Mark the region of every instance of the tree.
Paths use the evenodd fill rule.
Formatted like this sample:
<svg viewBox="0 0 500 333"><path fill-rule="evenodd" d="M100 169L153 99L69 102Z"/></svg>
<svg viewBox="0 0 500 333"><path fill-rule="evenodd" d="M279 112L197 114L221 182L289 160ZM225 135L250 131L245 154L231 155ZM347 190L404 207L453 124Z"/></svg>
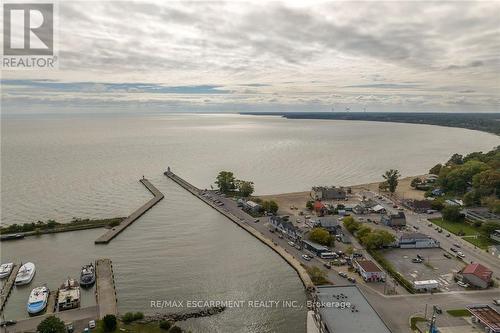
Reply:
<svg viewBox="0 0 500 333"><path fill-rule="evenodd" d="M468 207L473 206L480 204L480 200L481 198L480 194L476 191L469 191L471 192L467 192L463 197L464 204Z"/></svg>
<svg viewBox="0 0 500 333"><path fill-rule="evenodd" d="M168 331L171 327L171 322L170 322L166 320L162 320L161 322L160 320L159 326L161 329L166 330Z"/></svg>
<svg viewBox="0 0 500 333"><path fill-rule="evenodd" d="M306 208L309 210L313 210L314 205L314 201L312 200L310 200L306 202Z"/></svg>
<svg viewBox="0 0 500 333"><path fill-rule="evenodd" d="M429 170L429 172L430 174L439 175L442 167L443 167L442 164L439 163L437 164Z"/></svg>
<svg viewBox="0 0 500 333"><path fill-rule="evenodd" d="M263 209L268 212L274 214L276 214L279 208L278 204L273 200L269 200L271 201L263 201L262 204Z"/></svg>
<svg viewBox="0 0 500 333"><path fill-rule="evenodd" d="M116 316L111 314L108 314L103 317L104 331L107 332L114 332L117 326L117 321Z"/></svg>
<svg viewBox="0 0 500 333"><path fill-rule="evenodd" d="M235 188L235 178L232 172L228 171L220 171L218 175L215 183L218 187L219 190L224 193L227 193L234 190Z"/></svg>
<svg viewBox="0 0 500 333"><path fill-rule="evenodd" d="M177 326L173 326L169 331L169 333L182 333L182 329L181 328Z"/></svg>
<svg viewBox="0 0 500 333"><path fill-rule="evenodd" d="M442 213L443 219L449 221L454 222L458 222L462 220L463 216L460 211L460 207L458 206L452 205L448 205L443 208Z"/></svg>
<svg viewBox="0 0 500 333"><path fill-rule="evenodd" d="M480 172L472 177L472 181L474 189L479 193L484 196L488 195L493 194L500 196L500 171L491 169Z"/></svg>
<svg viewBox="0 0 500 333"><path fill-rule="evenodd" d="M332 238L328 231L326 229L317 227L318 228L313 228L310 232L308 236L311 241L318 243L322 245L329 246L331 245Z"/></svg>
<svg viewBox="0 0 500 333"><path fill-rule="evenodd" d="M383 174L383 178L384 178L389 190L392 194L394 193L396 189L398 184L398 180L400 176L399 171L394 169L390 169Z"/></svg>
<svg viewBox="0 0 500 333"><path fill-rule="evenodd" d="M63 321L58 318L54 316L49 316L40 323L37 327L37 332L42 333L66 333L66 327Z"/></svg>
<svg viewBox="0 0 500 333"><path fill-rule="evenodd" d="M240 196L245 197L249 197L254 191L254 183L250 181L237 180L236 183L239 193Z"/></svg>
<svg viewBox="0 0 500 333"><path fill-rule="evenodd" d="M469 185L475 175L480 173L489 169L489 167L486 163L472 160L460 165L452 167L449 171L445 173L441 173L440 178L440 182L446 192L465 193Z"/></svg>
<svg viewBox="0 0 500 333"><path fill-rule="evenodd" d="M500 229L500 222L490 221L486 222L485 222L481 225L480 230L484 235L489 237L489 235L495 231Z"/></svg>
<svg viewBox="0 0 500 333"><path fill-rule="evenodd" d="M415 188L419 185L423 183L422 179L418 177L414 178L413 178L410 184L411 187Z"/></svg>
<svg viewBox="0 0 500 333"><path fill-rule="evenodd" d="M361 227L361 223L357 222L352 216L351 216L344 217L343 222L343 223L345 227L350 233L354 233L355 232Z"/></svg>
<svg viewBox="0 0 500 333"><path fill-rule="evenodd" d="M456 153L451 156L451 158L447 161L446 165L459 165L464 163L463 156L459 154Z"/></svg>

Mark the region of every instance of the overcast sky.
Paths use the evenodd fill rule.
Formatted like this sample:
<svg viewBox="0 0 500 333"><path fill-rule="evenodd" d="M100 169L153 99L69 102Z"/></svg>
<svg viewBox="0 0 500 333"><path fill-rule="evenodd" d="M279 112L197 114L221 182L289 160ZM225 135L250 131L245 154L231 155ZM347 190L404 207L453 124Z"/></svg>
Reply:
<svg viewBox="0 0 500 333"><path fill-rule="evenodd" d="M343 111L347 106L353 111L500 111L500 2L317 2L312 5L297 1L260 4L256 2L68 2L59 2L59 71L2 71L2 102L4 112L59 110L87 110L91 111L132 109L180 111L331 111Z"/></svg>

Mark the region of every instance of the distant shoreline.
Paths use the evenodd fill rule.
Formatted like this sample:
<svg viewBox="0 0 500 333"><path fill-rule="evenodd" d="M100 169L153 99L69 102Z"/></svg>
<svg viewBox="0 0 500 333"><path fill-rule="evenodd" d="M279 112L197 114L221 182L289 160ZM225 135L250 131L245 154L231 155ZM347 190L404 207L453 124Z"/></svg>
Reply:
<svg viewBox="0 0 500 333"><path fill-rule="evenodd" d="M386 122L433 125L460 128L480 131L496 135L500 135L500 113L418 113L414 112L408 113L399 112L395 113L387 112L240 112L241 115L268 116L280 116L289 119L306 119L329 120L349 120Z"/></svg>

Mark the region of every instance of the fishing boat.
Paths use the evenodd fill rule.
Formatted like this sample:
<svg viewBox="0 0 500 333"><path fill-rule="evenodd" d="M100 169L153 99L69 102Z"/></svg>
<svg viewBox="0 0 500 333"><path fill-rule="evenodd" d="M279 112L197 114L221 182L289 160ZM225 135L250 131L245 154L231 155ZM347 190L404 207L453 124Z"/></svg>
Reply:
<svg viewBox="0 0 500 333"><path fill-rule="evenodd" d="M35 266L33 263L29 262L22 265L17 274L15 281L15 285L19 286L20 285L24 285L29 284L32 280L34 276L36 271Z"/></svg>
<svg viewBox="0 0 500 333"><path fill-rule="evenodd" d="M1 279L5 278L9 276L11 272L13 267L13 263L5 263L1 265L0 266L0 279Z"/></svg>
<svg viewBox="0 0 500 333"><path fill-rule="evenodd" d="M92 263L89 264L84 266L83 266L81 270L80 281L80 285L82 288L86 288L90 287L94 284L96 279L95 274L95 269Z"/></svg>
<svg viewBox="0 0 500 333"><path fill-rule="evenodd" d="M70 310L68 309L78 308L80 305L80 287L77 281L69 277L61 286L58 291L57 306L59 311Z"/></svg>
<svg viewBox="0 0 500 333"><path fill-rule="evenodd" d="M42 287L37 287L32 290L29 297L27 305L27 310L30 315L35 315L40 313L44 311L47 306L48 299L49 295L49 289L45 286L40 286Z"/></svg>

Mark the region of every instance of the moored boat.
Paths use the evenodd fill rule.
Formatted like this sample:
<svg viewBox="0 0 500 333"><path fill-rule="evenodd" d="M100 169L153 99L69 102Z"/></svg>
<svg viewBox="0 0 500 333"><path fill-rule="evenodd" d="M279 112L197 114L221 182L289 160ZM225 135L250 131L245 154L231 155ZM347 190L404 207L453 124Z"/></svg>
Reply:
<svg viewBox="0 0 500 333"><path fill-rule="evenodd" d="M49 289L45 286L40 286L42 287L37 287L32 290L29 297L27 305L27 310L30 315L35 315L40 313L44 311L47 306L48 299L49 295Z"/></svg>
<svg viewBox="0 0 500 333"><path fill-rule="evenodd" d="M11 272L13 267L13 263L5 263L1 265L0 266L0 279L1 279L5 278L9 276Z"/></svg>
<svg viewBox="0 0 500 333"><path fill-rule="evenodd" d="M58 293L57 302L57 306L59 311L70 310L68 309L78 308L80 305L80 287L77 281L73 279L68 278L59 289Z"/></svg>
<svg viewBox="0 0 500 333"><path fill-rule="evenodd" d="M26 262L28 263L23 264L19 270L16 277L15 281L15 285L25 285L30 283L35 275L36 269L34 264L30 262Z"/></svg>
<svg viewBox="0 0 500 333"><path fill-rule="evenodd" d="M95 276L95 269L92 263L89 264L82 267L80 278L80 286L84 288L87 288L92 286L95 282L96 277Z"/></svg>

